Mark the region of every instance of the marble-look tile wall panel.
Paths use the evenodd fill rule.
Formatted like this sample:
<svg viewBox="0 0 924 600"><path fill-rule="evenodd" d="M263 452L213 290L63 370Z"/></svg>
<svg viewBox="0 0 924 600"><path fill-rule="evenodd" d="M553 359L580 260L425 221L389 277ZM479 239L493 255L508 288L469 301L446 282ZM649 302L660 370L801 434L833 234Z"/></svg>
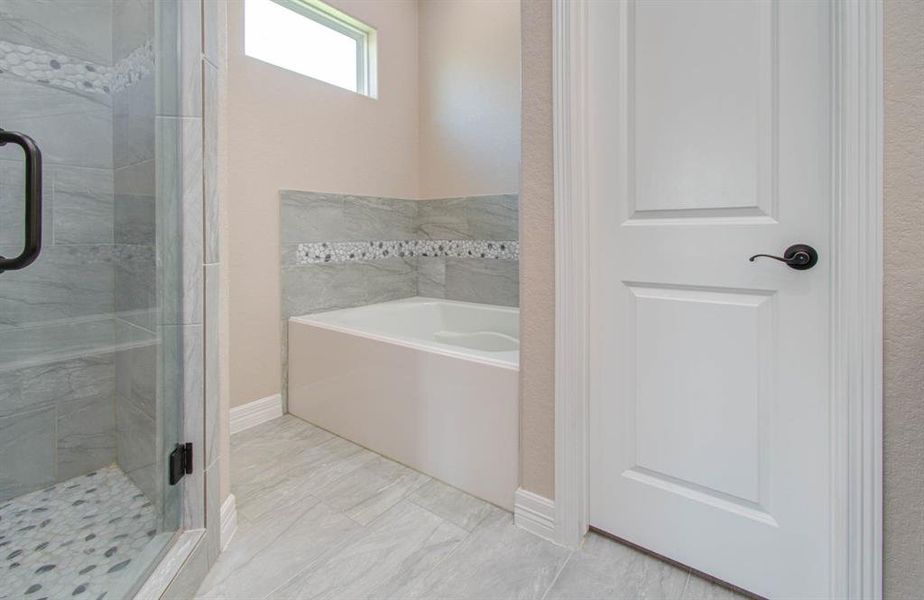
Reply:
<svg viewBox="0 0 924 600"><path fill-rule="evenodd" d="M0 369L0 501L39 489L53 482L62 481L112 463L115 459L115 433L113 403L115 384L113 353L107 352L30 367Z"/></svg>
<svg viewBox="0 0 924 600"><path fill-rule="evenodd" d="M154 113L155 103L155 76L153 72L142 77L141 80L113 94L113 165L116 169L152 160L155 154L155 117Z"/></svg>
<svg viewBox="0 0 924 600"><path fill-rule="evenodd" d="M518 262L481 259L468 259L446 258L444 270L444 291L439 297L455 300L510 306L519 306Z"/></svg>
<svg viewBox="0 0 924 600"><path fill-rule="evenodd" d="M362 241L386 239L413 239L419 236L415 232L417 212L417 202L409 200L344 195L284 190L281 194L282 210L281 229L281 240L284 245L302 242L345 241Z"/></svg>
<svg viewBox="0 0 924 600"><path fill-rule="evenodd" d="M114 238L113 173L111 169L95 169L61 166L46 171L46 182L49 178L52 183L52 207L51 227L47 240L56 245L73 244L111 244Z"/></svg>
<svg viewBox="0 0 924 600"><path fill-rule="evenodd" d="M341 242L386 242L389 248L408 241L434 240L462 241L476 245L519 240L517 196L512 194L417 201L293 191L282 191L281 196L283 318L293 315L354 306L415 295L506 305L518 305L518 262L514 248L488 253L493 258L473 258L426 257L421 253L405 260L414 267L415 285L412 290L405 272L394 282L388 281L387 268L382 265L377 272L370 272L370 265L394 260L377 251L366 257L354 256L341 261L313 259L319 243L329 243L349 253L352 245ZM383 293L374 293L372 288L381 288Z"/></svg>
<svg viewBox="0 0 924 600"><path fill-rule="evenodd" d="M506 240L515 241L519 240L518 219L518 196L513 194L425 200L417 202L418 212L415 223L416 237L427 239L466 240Z"/></svg>
<svg viewBox="0 0 924 600"><path fill-rule="evenodd" d="M0 326L16 326L24 324L111 314L113 310L113 247L109 245L52 245L45 246L39 259L27 269L4 273L0 294ZM22 248L0 247L0 256L19 252Z"/></svg>
<svg viewBox="0 0 924 600"><path fill-rule="evenodd" d="M2 13L0 13L0 40L44 49L98 63L111 64L112 56L111 0L69 0L65 3L54 0L4 0Z"/></svg>
<svg viewBox="0 0 924 600"><path fill-rule="evenodd" d="M426 297L443 298L455 300L509 306L519 306L518 262L477 258L471 259L431 257L418 259L418 295Z"/></svg>
<svg viewBox="0 0 924 600"><path fill-rule="evenodd" d="M353 307L378 302L409 297L416 295L416 259L391 258L361 263L335 264L290 265L283 267L282 284L283 318L341 308Z"/></svg>

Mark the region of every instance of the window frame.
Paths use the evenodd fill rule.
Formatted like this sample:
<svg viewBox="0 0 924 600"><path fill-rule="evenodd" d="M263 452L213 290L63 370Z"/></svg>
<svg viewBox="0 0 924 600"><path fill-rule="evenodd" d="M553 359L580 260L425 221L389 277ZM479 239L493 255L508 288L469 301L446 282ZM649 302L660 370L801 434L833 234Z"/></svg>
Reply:
<svg viewBox="0 0 924 600"><path fill-rule="evenodd" d="M272 2L350 38L356 42L356 93L375 99L377 98L376 30L355 18L319 0L271 0Z"/></svg>

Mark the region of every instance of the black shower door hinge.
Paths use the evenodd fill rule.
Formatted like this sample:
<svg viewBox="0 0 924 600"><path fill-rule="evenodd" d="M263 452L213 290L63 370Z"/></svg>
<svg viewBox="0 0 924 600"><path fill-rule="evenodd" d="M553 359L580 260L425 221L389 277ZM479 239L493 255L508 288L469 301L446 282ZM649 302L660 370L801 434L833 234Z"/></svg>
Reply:
<svg viewBox="0 0 924 600"><path fill-rule="evenodd" d="M176 485L185 475L193 472L193 443L186 443L184 444L177 444L175 448L171 453L169 457L169 481L170 485Z"/></svg>

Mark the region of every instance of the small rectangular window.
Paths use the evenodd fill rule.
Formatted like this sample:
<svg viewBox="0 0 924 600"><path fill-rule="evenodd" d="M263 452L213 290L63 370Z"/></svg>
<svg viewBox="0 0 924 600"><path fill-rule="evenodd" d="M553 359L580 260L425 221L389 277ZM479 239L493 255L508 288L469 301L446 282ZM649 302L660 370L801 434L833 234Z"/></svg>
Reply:
<svg viewBox="0 0 924 600"><path fill-rule="evenodd" d="M245 55L312 78L371 97L376 97L375 56L375 29L317 0L245 0Z"/></svg>

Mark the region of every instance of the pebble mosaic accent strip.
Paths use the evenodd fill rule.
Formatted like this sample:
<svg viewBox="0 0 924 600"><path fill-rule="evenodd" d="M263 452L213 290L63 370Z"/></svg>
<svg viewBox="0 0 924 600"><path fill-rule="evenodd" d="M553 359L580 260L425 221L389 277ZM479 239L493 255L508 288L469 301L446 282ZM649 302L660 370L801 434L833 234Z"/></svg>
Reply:
<svg viewBox="0 0 924 600"><path fill-rule="evenodd" d="M7 72L31 81L84 92L99 94L107 96L132 84L153 71L154 65L153 43L150 40L111 67L74 58L23 45L0 41L0 73Z"/></svg>
<svg viewBox="0 0 924 600"><path fill-rule="evenodd" d="M52 598L83 598L93 600L105 597L115 581L156 533L156 513L150 502L117 467L111 466L11 500L0 505L0 597L31 599Z"/></svg>
<svg viewBox="0 0 924 600"><path fill-rule="evenodd" d="M393 240L389 241L344 242L319 242L298 244L296 260L298 264L315 264L356 262L397 257L441 257L464 258L482 258L502 260L518 260L518 241L456 240Z"/></svg>

